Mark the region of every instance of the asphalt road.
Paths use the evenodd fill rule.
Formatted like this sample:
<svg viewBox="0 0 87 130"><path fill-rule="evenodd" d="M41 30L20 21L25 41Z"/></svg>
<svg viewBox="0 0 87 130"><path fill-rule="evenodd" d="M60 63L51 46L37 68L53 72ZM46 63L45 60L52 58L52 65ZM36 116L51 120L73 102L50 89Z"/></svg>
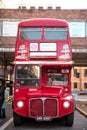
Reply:
<svg viewBox="0 0 87 130"><path fill-rule="evenodd" d="M34 120L30 120L28 119L23 121L22 125L17 127L14 126L13 121L12 114L12 110L11 105L8 105L8 107L6 113L7 113L6 115L6 119L2 119L4 120L0 123L0 130L87 130L87 118L79 113L78 111L75 111L74 122L74 123L72 127L66 127L64 124L64 122L61 123L60 121L56 120L55 120L51 122L37 122Z"/></svg>

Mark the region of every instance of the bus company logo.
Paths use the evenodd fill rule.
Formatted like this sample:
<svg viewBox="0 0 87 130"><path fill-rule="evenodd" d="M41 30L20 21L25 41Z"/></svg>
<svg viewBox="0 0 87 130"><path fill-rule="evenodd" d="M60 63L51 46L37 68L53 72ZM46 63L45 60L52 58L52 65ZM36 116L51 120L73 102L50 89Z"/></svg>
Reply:
<svg viewBox="0 0 87 130"><path fill-rule="evenodd" d="M38 51L38 43L30 43L30 51Z"/></svg>

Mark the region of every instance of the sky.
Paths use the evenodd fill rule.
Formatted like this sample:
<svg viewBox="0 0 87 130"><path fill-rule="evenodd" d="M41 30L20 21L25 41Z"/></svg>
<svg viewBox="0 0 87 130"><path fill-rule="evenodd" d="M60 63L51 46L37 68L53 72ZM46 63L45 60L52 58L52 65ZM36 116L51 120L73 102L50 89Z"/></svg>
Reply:
<svg viewBox="0 0 87 130"><path fill-rule="evenodd" d="M25 6L29 7L30 6L37 6L35 7L41 6L45 7L50 6L56 7L57 6L61 7L61 9L87 9L87 5L86 2L87 0L80 0L82 1L78 0L2 0L4 4L4 7L7 8L16 8L21 5L21 6Z"/></svg>

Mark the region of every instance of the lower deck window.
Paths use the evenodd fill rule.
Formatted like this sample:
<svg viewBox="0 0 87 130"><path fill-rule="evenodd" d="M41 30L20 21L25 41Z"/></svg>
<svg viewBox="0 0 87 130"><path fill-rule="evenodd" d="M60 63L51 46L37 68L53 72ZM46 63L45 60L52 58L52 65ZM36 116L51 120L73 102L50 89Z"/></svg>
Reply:
<svg viewBox="0 0 87 130"><path fill-rule="evenodd" d="M52 74L48 74L48 85L68 85L68 74L60 74L56 73L54 74L50 73Z"/></svg>
<svg viewBox="0 0 87 130"><path fill-rule="evenodd" d="M17 85L20 86L38 86L39 85L40 73L40 67L35 65L18 65L16 68L16 77Z"/></svg>

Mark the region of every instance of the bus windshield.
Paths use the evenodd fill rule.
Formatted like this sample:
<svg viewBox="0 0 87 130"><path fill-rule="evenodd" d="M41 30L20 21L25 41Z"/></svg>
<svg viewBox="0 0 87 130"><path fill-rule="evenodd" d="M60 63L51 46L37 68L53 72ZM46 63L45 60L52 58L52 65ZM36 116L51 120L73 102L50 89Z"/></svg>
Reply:
<svg viewBox="0 0 87 130"><path fill-rule="evenodd" d="M16 68L16 77L17 85L20 86L38 86L39 85L40 73L40 67L35 65L18 65Z"/></svg>
<svg viewBox="0 0 87 130"><path fill-rule="evenodd" d="M67 36L67 29L65 28L45 28L44 31L45 39L50 40L66 40Z"/></svg>
<svg viewBox="0 0 87 130"><path fill-rule="evenodd" d="M61 28L55 27L57 28L52 27L54 28L44 28L44 39L49 40L66 40L67 38L67 28ZM20 39L23 40L41 40L42 36L42 28L20 28L19 33L20 31Z"/></svg>
<svg viewBox="0 0 87 130"><path fill-rule="evenodd" d="M42 28L20 28L20 39L23 40L40 40L42 36Z"/></svg>

